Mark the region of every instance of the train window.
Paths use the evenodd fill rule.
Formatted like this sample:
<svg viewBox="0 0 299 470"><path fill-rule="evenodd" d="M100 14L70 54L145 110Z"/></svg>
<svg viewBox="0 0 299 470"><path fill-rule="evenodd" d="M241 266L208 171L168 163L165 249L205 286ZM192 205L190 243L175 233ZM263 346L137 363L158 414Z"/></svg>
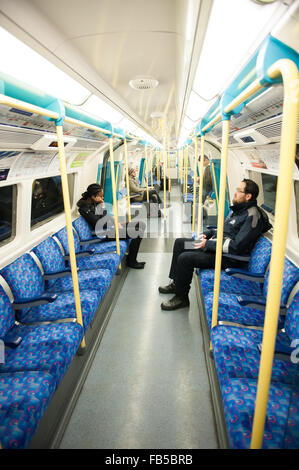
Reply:
<svg viewBox="0 0 299 470"><path fill-rule="evenodd" d="M267 174L262 173L262 182L263 190L264 202L262 205L263 208L274 215L275 209L276 192L277 182L277 176L273 175Z"/></svg>
<svg viewBox="0 0 299 470"><path fill-rule="evenodd" d="M16 220L16 211L17 189L17 185L12 185L10 186L0 187L0 246L5 244L12 240L15 236Z"/></svg>
<svg viewBox="0 0 299 470"><path fill-rule="evenodd" d="M297 224L297 233L299 238L299 181L295 181L294 184L295 200L296 206Z"/></svg>
<svg viewBox="0 0 299 470"><path fill-rule="evenodd" d="M53 177L38 179L33 182L32 189L31 214L31 228L43 222L47 221L64 210L62 191L61 178L60 176L55 176ZM73 175L68 175L68 181L69 183L71 204L72 206L73 186Z"/></svg>

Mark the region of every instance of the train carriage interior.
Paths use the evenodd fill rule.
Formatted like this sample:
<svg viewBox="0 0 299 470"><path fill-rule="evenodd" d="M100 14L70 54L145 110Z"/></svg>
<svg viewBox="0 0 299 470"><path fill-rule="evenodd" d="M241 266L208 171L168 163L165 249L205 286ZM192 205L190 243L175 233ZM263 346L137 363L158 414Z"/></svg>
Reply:
<svg viewBox="0 0 299 470"><path fill-rule="evenodd" d="M0 0L0 449L229 449L299 449L299 32L299 0L24 0ZM192 264L188 300L172 309L170 296L159 287L171 278L177 239L189 240L188 258L203 252L214 261L209 266ZM235 239L226 238L226 226L235 224L234 213L237 197L248 197L247 180L258 186L257 219L252 216L251 230L262 220L264 226L250 243L235 251L231 247L243 229L233 226ZM180 298L178 281L167 287Z"/></svg>

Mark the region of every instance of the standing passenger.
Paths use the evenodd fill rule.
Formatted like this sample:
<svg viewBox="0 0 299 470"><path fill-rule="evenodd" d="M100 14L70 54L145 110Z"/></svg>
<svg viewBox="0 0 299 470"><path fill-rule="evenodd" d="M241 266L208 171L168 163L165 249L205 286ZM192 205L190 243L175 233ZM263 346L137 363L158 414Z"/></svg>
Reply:
<svg viewBox="0 0 299 470"><path fill-rule="evenodd" d="M106 238L102 241L115 241L115 222L114 217L109 216L104 203L103 194L103 190L101 186L97 184L92 184L88 186L87 191L82 194L82 198L77 203L78 209L81 216L88 222L92 229L99 233L99 232L106 233ZM143 269L146 262L137 262L137 255L144 233L146 226L143 221L133 222L126 223L125 227L121 224L119 224L120 234L120 238L127 239L125 240L131 239L129 247L129 252L126 261L127 266L136 269Z"/></svg>

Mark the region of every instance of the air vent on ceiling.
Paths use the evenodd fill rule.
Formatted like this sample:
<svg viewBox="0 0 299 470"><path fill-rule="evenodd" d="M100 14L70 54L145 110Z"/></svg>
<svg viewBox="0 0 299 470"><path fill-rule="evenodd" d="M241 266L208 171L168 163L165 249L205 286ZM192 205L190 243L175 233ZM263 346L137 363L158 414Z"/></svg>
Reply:
<svg viewBox="0 0 299 470"><path fill-rule="evenodd" d="M133 89L138 90L148 90L153 89L157 87L159 83L156 79L149 77L139 77L129 81L129 84Z"/></svg>
<svg viewBox="0 0 299 470"><path fill-rule="evenodd" d="M99 141L85 140L81 139L83 140L78 139L76 143L73 147L73 149L77 148L84 149L98 149L104 145L105 145L105 142Z"/></svg>
<svg viewBox="0 0 299 470"><path fill-rule="evenodd" d="M36 135L36 134L14 131L0 130L0 138L2 148L3 146L4 148L6 144L12 145L16 147L23 146L21 147L28 146L29 147L38 140L40 139L40 134Z"/></svg>
<svg viewBox="0 0 299 470"><path fill-rule="evenodd" d="M277 121L279 122L274 123L264 126L257 128L258 132L265 136L265 137L272 138L277 137L281 135L282 122L281 121ZM299 120L298 118L297 125L297 134L298 136L299 128Z"/></svg>

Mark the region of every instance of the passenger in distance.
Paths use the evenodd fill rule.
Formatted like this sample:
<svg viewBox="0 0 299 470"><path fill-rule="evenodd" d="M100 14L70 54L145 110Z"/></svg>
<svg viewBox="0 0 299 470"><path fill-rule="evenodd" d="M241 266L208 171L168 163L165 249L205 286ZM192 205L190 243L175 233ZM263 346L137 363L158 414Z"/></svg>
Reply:
<svg viewBox="0 0 299 470"><path fill-rule="evenodd" d="M259 189L256 183L249 179L244 179L236 190L232 203L231 211L224 223L223 242L222 253L241 256L249 256L252 249L259 236L271 228L268 218L264 211L257 206L257 200ZM171 293L176 294L170 300L161 304L162 310L172 310L184 307L189 306L189 300L188 295L192 279L194 268L206 269L215 267L216 243L217 231L213 229L204 232L198 240L190 238L179 238L175 240L169 276L171 280L168 286L159 287L159 292L165 294ZM222 259L222 269L230 267L241 268L245 265L242 261L223 256Z"/></svg>
<svg viewBox="0 0 299 470"><path fill-rule="evenodd" d="M130 168L128 172L129 174L129 184L130 194L134 195L131 199L132 201L137 202L143 202L147 200L147 193L146 189L140 188L137 178L136 172L137 171L132 168ZM149 186L149 201L150 203L154 203L158 205L160 205L162 202L160 197L156 190L151 186ZM158 216L161 217L161 212L158 206Z"/></svg>
<svg viewBox="0 0 299 470"><path fill-rule="evenodd" d="M102 241L115 241L115 222L114 217L109 216L104 203L103 194L103 190L101 186L97 184L91 184L83 194L81 199L77 203L79 213L86 220L97 235L107 235ZM146 226L144 222L140 221L136 222L132 221L129 223L123 224L119 224L119 239L131 239L131 242L129 246L129 252L126 261L127 266L136 269L144 269L145 262L137 262L137 256L142 239L143 238Z"/></svg>

